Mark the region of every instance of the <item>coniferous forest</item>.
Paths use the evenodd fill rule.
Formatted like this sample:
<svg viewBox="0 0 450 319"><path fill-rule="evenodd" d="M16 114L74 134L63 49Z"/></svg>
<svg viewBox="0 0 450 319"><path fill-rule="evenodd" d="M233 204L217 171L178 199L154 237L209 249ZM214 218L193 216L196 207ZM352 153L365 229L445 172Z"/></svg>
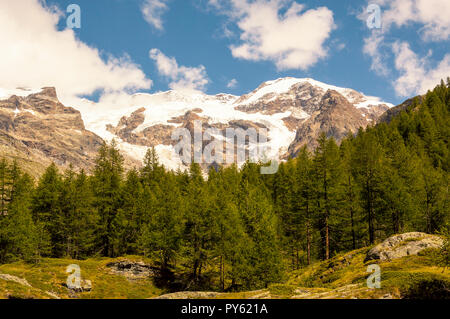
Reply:
<svg viewBox="0 0 450 319"><path fill-rule="evenodd" d="M297 157L281 163L275 175L261 175L258 164L247 163L239 169L235 166L211 169L205 179L199 165L193 163L188 172L168 171L159 163L154 149L149 149L141 169L124 170L122 156L114 143L103 145L99 151L93 172L68 170L61 172L53 163L36 182L15 163L0 160L0 264L21 260L37 264L43 257L83 259L91 257L137 255L147 256L154 259L168 279L177 276L182 287L223 290L260 288L281 280L287 271L301 268L316 261L328 259L339 253L365 247L398 233L413 231L441 234L449 225L449 193L450 81L446 80L421 98L415 98L409 107L391 120L349 135L339 144L322 134L314 151L303 147Z"/></svg>

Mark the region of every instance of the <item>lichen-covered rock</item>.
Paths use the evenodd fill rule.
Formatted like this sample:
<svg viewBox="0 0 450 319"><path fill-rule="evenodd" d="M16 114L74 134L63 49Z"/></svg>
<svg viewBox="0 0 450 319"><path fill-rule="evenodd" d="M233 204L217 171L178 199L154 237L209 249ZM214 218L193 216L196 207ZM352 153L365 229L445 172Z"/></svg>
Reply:
<svg viewBox="0 0 450 319"><path fill-rule="evenodd" d="M428 248L441 248L445 240L438 236L419 232L411 232L407 233L401 234L390 237L370 250L366 255L365 262L371 260L389 261L395 259L410 255L416 255L421 251Z"/></svg>
<svg viewBox="0 0 450 319"><path fill-rule="evenodd" d="M109 263L106 265L112 273L125 276L129 279L144 279L155 275L155 269L151 266L139 261L139 262L132 261L128 260L121 260L123 261Z"/></svg>
<svg viewBox="0 0 450 319"><path fill-rule="evenodd" d="M220 293L214 292L199 292L189 291L185 291L183 292L179 292L162 295L154 298L152 299L200 299L215 298L220 295Z"/></svg>
<svg viewBox="0 0 450 319"><path fill-rule="evenodd" d="M24 286L31 287L31 286L26 279L20 278L19 277L7 274L4 274L0 273L0 279L7 281L11 281L15 282Z"/></svg>
<svg viewBox="0 0 450 319"><path fill-rule="evenodd" d="M92 290L92 282L89 280L82 280L81 288L83 292L88 292Z"/></svg>
<svg viewBox="0 0 450 319"><path fill-rule="evenodd" d="M67 284L66 283L62 284L69 289L70 294L77 293L86 292L90 292L92 289L92 284L91 280L87 280L81 279L78 285L76 283L71 286L67 286Z"/></svg>

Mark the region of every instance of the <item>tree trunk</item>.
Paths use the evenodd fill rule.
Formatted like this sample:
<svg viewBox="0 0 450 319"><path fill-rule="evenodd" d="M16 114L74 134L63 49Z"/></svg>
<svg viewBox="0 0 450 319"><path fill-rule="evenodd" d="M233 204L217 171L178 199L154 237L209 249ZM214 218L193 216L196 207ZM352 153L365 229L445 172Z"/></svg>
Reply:
<svg viewBox="0 0 450 319"><path fill-rule="evenodd" d="M369 184L367 184L366 187L367 187L368 205L368 214L369 234L369 240L370 244L373 244L375 241L374 222L373 219L373 208L372 195L371 188Z"/></svg>
<svg viewBox="0 0 450 319"><path fill-rule="evenodd" d="M310 265L311 263L311 243L310 224L309 207L307 204L307 218L306 229L307 247L307 264Z"/></svg>
<svg viewBox="0 0 450 319"><path fill-rule="evenodd" d="M224 263L223 256L221 256L220 259L220 276L221 288L223 292L225 290L224 275Z"/></svg>
<svg viewBox="0 0 450 319"><path fill-rule="evenodd" d="M426 224L427 233L431 234L431 221L430 204L430 200L428 195L427 193L426 208L426 219L427 226Z"/></svg>
<svg viewBox="0 0 450 319"><path fill-rule="evenodd" d="M354 226L354 206L353 208L354 199L352 187L351 178L349 175L348 182L349 180L350 195L350 199L351 205L350 210L351 220L351 224L352 242L352 247L354 251L356 248L356 238Z"/></svg>
<svg viewBox="0 0 450 319"><path fill-rule="evenodd" d="M351 217L351 224L352 240L352 249L355 250L356 248L356 238L354 226L354 213L353 208L352 206L350 211Z"/></svg>
<svg viewBox="0 0 450 319"><path fill-rule="evenodd" d="M328 216L326 216L325 219L325 240L326 246L325 254L325 258L327 261L330 257L329 236L329 231Z"/></svg>

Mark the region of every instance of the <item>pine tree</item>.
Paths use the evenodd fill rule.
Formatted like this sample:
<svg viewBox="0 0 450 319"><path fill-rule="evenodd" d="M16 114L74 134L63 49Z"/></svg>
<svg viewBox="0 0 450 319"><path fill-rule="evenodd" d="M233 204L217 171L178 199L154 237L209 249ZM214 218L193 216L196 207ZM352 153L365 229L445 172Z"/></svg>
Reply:
<svg viewBox="0 0 450 319"><path fill-rule="evenodd" d="M75 259L84 258L93 253L93 247L95 239L94 234L97 217L93 208L93 198L92 189L88 178L83 170L77 175L71 167L65 173L62 183L60 199L61 213L64 219L63 228L65 255Z"/></svg>
<svg viewBox="0 0 450 319"><path fill-rule="evenodd" d="M118 230L120 239L119 242L120 247L119 250L119 255L130 254L136 254L138 251L138 240L143 224L143 197L144 189L141 183L139 175L136 169L131 169L127 174L127 176L121 190L122 204L119 210L119 215L118 219L121 223Z"/></svg>
<svg viewBox="0 0 450 319"><path fill-rule="evenodd" d="M311 264L312 258L313 224L313 220L315 196L313 180L313 169L311 156L306 147L300 148L300 150L296 160L295 175L295 181L293 204L292 204L295 215L294 226L296 229L296 236L300 241L301 236L305 238L306 254L307 259L306 261L307 265ZM297 265L300 263L297 257Z"/></svg>
<svg viewBox="0 0 450 319"><path fill-rule="evenodd" d="M152 206L151 211L145 211L149 216L149 222L143 226L143 231L140 238L140 242L146 254L158 260L163 274L167 273L176 263L177 257L180 252L180 247L184 223L183 216L184 209L181 194L177 186L175 177L167 174L160 185L161 191L158 195L158 201Z"/></svg>
<svg viewBox="0 0 450 319"><path fill-rule="evenodd" d="M60 197L62 184L61 177L55 164L53 162L46 170L39 181L35 192L34 193L32 209L33 215L33 220L43 225L44 229L49 235L51 239L51 248L53 257L63 257L65 253L64 233L64 217L61 212L61 206ZM17 174L13 168L13 176Z"/></svg>
<svg viewBox="0 0 450 319"><path fill-rule="evenodd" d="M265 287L270 283L280 280L282 275L283 263L280 253L280 242L278 234L279 223L271 205L270 198L264 190L251 184L247 184L248 186L243 191L247 193L245 203L240 209L243 222L244 228L249 239L247 243L247 248L244 252L246 259L243 264L247 269L243 271L241 281L246 288L251 289L255 289Z"/></svg>
<svg viewBox="0 0 450 319"><path fill-rule="evenodd" d="M121 191L123 168L123 158L117 148L117 143L113 140L110 146L105 143L100 147L96 162L93 179L94 193L94 202L93 204L99 215L99 223L97 231L98 238L97 241L99 251L105 256L114 257L119 253L119 233L121 223L118 212L122 204Z"/></svg>
<svg viewBox="0 0 450 319"><path fill-rule="evenodd" d="M314 173L317 184L317 205L319 217L319 222L323 245L323 259L330 259L330 235L331 223L338 208L339 194L339 185L341 176L339 150L334 140L335 139L327 139L324 133L318 138L318 146L316 149L314 156Z"/></svg>
<svg viewBox="0 0 450 319"><path fill-rule="evenodd" d="M0 161L0 202L0 216L5 215L6 215L7 211L7 206L9 202L10 177L9 174L9 166L7 162L3 157Z"/></svg>
<svg viewBox="0 0 450 319"><path fill-rule="evenodd" d="M4 262L19 259L31 262L38 262L41 256L49 254L50 244L49 237L39 222L33 222L30 206L32 198L31 196L33 188L33 181L30 176L22 173L15 164L13 168L14 182L12 186L11 197L12 199L7 208L7 215L3 216L0 221L0 262Z"/></svg>
<svg viewBox="0 0 450 319"><path fill-rule="evenodd" d="M164 175L164 168L160 165L158 156L156 151L154 147L148 149L145 155L143 163L143 167L140 174L144 184L152 188L157 187L161 182Z"/></svg>
<svg viewBox="0 0 450 319"><path fill-rule="evenodd" d="M358 247L360 247L359 242L361 236L359 224L360 220L359 216L361 212L360 197L361 189L354 176L353 165L352 159L355 153L354 140L352 135L350 134L342 142L340 148L343 167L342 185L343 189L343 207L344 213L341 215L343 219L349 220L350 231L349 231L351 238L351 249L355 250ZM347 211L350 216L344 216Z"/></svg>
<svg viewBox="0 0 450 319"><path fill-rule="evenodd" d="M354 175L362 189L361 194L364 204L365 218L368 225L369 243L372 244L376 241L376 213L381 195L380 197L381 181L381 175L383 168L383 155L381 147L371 131L365 132L360 131L355 141L355 155L352 162L353 162Z"/></svg>
<svg viewBox="0 0 450 319"><path fill-rule="evenodd" d="M241 178L237 195L237 204L241 217L243 227L248 238L245 249L242 253L244 257L241 267L241 277L239 281L245 287L249 289L265 287L271 282L275 282L281 278L282 270L284 266L280 250L281 246L279 233L280 225L279 221L274 211L271 197L269 191L265 188L264 183L259 172L259 166L251 163L245 163L241 170Z"/></svg>
<svg viewBox="0 0 450 319"><path fill-rule="evenodd" d="M202 275L202 271L212 249L214 229L213 226L214 221L212 213L211 202L202 174L200 166L196 163L192 163L190 169L189 182L187 188L186 213L185 217L186 219L183 239L184 253L191 265L191 277L194 284L198 284Z"/></svg>
<svg viewBox="0 0 450 319"><path fill-rule="evenodd" d="M234 289L242 275L243 266L245 263L244 252L245 254L245 245L248 241L242 224L242 220L237 207L233 202L234 192L236 185L235 167L225 169L221 168L217 171L214 169L210 169L207 184L209 197L211 200L211 206L213 218L213 224L212 224L215 243L211 249L212 260L213 259L218 261L218 267L220 286L221 291L225 290L227 278L231 282L229 289Z"/></svg>

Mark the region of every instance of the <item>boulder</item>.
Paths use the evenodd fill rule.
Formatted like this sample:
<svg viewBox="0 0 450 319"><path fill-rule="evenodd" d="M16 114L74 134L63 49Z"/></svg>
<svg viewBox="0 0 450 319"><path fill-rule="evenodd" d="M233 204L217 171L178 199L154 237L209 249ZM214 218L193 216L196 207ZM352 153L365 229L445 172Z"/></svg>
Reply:
<svg viewBox="0 0 450 319"><path fill-rule="evenodd" d="M411 232L392 236L386 239L386 240L372 248L367 254L364 262L371 260L389 261L406 256L412 255L416 255L421 251L428 248L441 248L445 241L439 236L418 232Z"/></svg>
<svg viewBox="0 0 450 319"><path fill-rule="evenodd" d="M81 284L81 288L83 292L90 292L92 289L92 282L89 280L82 280Z"/></svg>
<svg viewBox="0 0 450 319"><path fill-rule="evenodd" d="M183 291L181 292L171 293L163 295L153 298L151 299L202 299L215 298L221 295L219 294L221 293L213 292L205 292L187 291Z"/></svg>
<svg viewBox="0 0 450 319"><path fill-rule="evenodd" d="M81 279L79 285L78 284L74 284L74 285L69 287L65 282L63 285L69 289L70 293L74 293L89 292L92 290L92 284L91 280L87 280Z"/></svg>
<svg viewBox="0 0 450 319"><path fill-rule="evenodd" d="M24 286L31 287L31 286L26 279L20 278L19 277L7 274L0 273L0 279L7 281L11 281L15 282Z"/></svg>
<svg viewBox="0 0 450 319"><path fill-rule="evenodd" d="M108 263L106 266L109 268L112 273L125 276L129 279L143 279L155 275L155 269L151 266L144 263L140 261L138 262L127 260L120 260L122 261Z"/></svg>

